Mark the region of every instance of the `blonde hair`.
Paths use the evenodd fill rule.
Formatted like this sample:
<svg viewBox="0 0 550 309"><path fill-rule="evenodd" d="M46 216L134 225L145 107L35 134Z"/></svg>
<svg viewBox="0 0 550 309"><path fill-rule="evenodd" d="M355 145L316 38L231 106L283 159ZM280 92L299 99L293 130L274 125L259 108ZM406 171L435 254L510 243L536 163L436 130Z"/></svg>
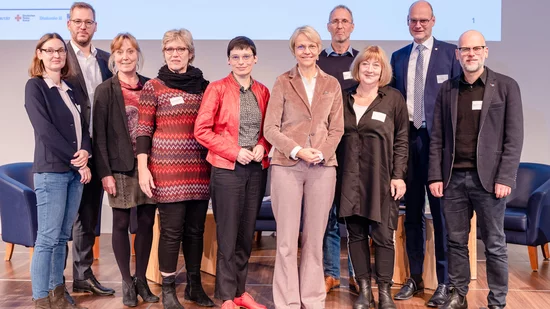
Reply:
<svg viewBox="0 0 550 309"><path fill-rule="evenodd" d="M379 81L379 88L387 85L391 82L392 76L392 68L389 61L387 56L383 49L379 46L369 46L362 51L358 55L354 60L350 67L351 73L354 80L360 82L359 70L360 64L364 61L372 59L379 62L381 65L381 73Z"/></svg>
<svg viewBox="0 0 550 309"><path fill-rule="evenodd" d="M116 65L114 59L114 55L117 50L121 49L123 44L124 40L128 40L130 44L138 53L138 58L136 66L136 71L143 67L144 59L140 48L136 38L129 33L118 33L112 41L110 45L110 49L111 53L108 64L109 69L113 74L117 73Z"/></svg>
<svg viewBox="0 0 550 309"><path fill-rule="evenodd" d="M162 41L162 49L164 50L165 46L169 43L177 40L181 40L186 46L188 50L192 55L188 63L191 64L195 58L195 51L192 34L189 30L183 28L179 29L175 29L167 31L164 35Z"/></svg>
<svg viewBox="0 0 550 309"><path fill-rule="evenodd" d="M58 39L62 42L65 49L68 54L67 46L65 42L61 36L57 33L45 33L39 40L35 48L35 50L31 64L29 68L29 75L32 77L43 77L45 70L42 60L37 57L37 51L41 49L46 42L53 39ZM72 69L67 54L66 55L65 66L61 70L61 79L64 79L72 75Z"/></svg>
<svg viewBox="0 0 550 309"><path fill-rule="evenodd" d="M295 45L297 37L301 34L304 34L310 41L315 42L318 47L319 52L322 48L322 43L321 38L318 32L312 27L308 25L307 25L296 28L295 30L290 38L289 45L291 51L294 56L295 54Z"/></svg>

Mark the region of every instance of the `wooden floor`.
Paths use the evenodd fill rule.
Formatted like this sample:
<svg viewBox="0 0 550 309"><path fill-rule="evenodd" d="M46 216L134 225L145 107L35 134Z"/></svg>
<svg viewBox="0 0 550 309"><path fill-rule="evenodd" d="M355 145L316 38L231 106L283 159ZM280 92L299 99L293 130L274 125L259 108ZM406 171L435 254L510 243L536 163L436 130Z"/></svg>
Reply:
<svg viewBox="0 0 550 309"><path fill-rule="evenodd" d="M509 245L509 266L510 280L507 308L518 309L545 309L550 308L550 263L543 260L539 251L539 272L531 272L526 246ZM16 246L12 261L0 264L0 308L33 308L31 297L31 285L29 273L30 262L27 248ZM119 308L126 308L122 305L121 286L121 278L111 248L111 234L103 234L101 238L101 248L100 259L94 262L93 271L101 283L116 290L115 296L105 297L99 297L83 294L73 294L78 303L89 308L100 308L104 309ZM264 236L259 244L255 245L250 262L247 289L260 303L266 304L268 308L274 308L272 300L272 280L274 261L275 238ZM471 282L468 298L470 308L478 308L486 306L486 297L488 290L486 278L483 245L479 241L478 248L478 280ZM347 289L347 271L344 271L342 281L342 287L333 291L327 296L326 309L345 308L351 308L356 296ZM426 308L424 305L431 295L431 290L421 297L415 297L409 301L396 302L398 308ZM182 301L185 287L185 277L183 261L183 257L180 257L177 283L183 283L177 286L178 295ZM214 292L214 277L203 273L203 284L207 293L212 296ZM140 302L138 308L162 308L161 304L148 304ZM68 286L71 291L72 276L71 271L66 271ZM151 284L151 290L159 296L161 288L155 284ZM346 269L347 257L342 253L342 269ZM0 256L4 256L5 244L0 241ZM192 304L184 304L186 309L203 308ZM394 294L400 286L393 286ZM217 306L221 305L219 301L215 299Z"/></svg>

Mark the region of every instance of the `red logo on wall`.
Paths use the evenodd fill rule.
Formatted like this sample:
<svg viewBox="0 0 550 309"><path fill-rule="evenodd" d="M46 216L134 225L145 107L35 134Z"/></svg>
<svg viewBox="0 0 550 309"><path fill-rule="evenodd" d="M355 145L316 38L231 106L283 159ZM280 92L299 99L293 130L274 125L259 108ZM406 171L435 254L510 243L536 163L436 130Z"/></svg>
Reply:
<svg viewBox="0 0 550 309"><path fill-rule="evenodd" d="M17 15L16 15L15 19L16 19L18 23L22 18L19 14Z"/></svg>

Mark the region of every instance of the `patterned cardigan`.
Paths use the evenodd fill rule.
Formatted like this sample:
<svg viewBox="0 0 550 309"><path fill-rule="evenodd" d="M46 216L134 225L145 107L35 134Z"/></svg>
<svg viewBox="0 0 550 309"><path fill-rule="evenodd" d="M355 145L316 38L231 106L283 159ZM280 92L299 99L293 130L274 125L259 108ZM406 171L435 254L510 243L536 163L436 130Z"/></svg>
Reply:
<svg viewBox="0 0 550 309"><path fill-rule="evenodd" d="M206 161L207 149L197 142L194 136L194 125L202 99L203 94L190 94L178 89L170 88L157 78L148 81L142 90L139 102L139 115L137 131L137 137L147 137L151 139L151 145L148 166L153 178L156 187L153 191L153 198L159 203L170 203L191 200L209 200L210 164Z"/></svg>

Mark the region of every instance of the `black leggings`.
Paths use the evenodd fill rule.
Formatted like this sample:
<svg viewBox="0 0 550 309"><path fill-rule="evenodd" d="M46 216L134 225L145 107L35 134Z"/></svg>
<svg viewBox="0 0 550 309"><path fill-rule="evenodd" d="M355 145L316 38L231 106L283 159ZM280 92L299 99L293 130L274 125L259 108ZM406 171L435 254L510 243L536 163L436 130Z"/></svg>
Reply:
<svg viewBox="0 0 550 309"><path fill-rule="evenodd" d="M137 206L137 230L134 244L136 259L135 276L145 281L145 275L148 264L152 242L154 220L155 216L156 205L145 204ZM112 208L113 212L112 246L117 263L124 281L129 283L132 280L130 270L130 243L128 235L129 227L131 216L131 209L126 209Z"/></svg>
<svg viewBox="0 0 550 309"><path fill-rule="evenodd" d="M208 208L208 200L190 200L175 203L159 203L158 206L160 217L160 223L161 227L158 254L160 271L164 273L171 273L176 272L179 252L182 245L187 273L199 273L203 250L203 237L206 215Z"/></svg>
<svg viewBox="0 0 550 309"><path fill-rule="evenodd" d="M390 283L393 276L395 249L393 239L394 231L385 224L371 221L366 218L358 216L345 217L345 221L348 234L348 247L350 256L356 279L365 279L370 280L371 276L371 263L368 239L369 234L373 240L375 251L375 270L378 283Z"/></svg>

